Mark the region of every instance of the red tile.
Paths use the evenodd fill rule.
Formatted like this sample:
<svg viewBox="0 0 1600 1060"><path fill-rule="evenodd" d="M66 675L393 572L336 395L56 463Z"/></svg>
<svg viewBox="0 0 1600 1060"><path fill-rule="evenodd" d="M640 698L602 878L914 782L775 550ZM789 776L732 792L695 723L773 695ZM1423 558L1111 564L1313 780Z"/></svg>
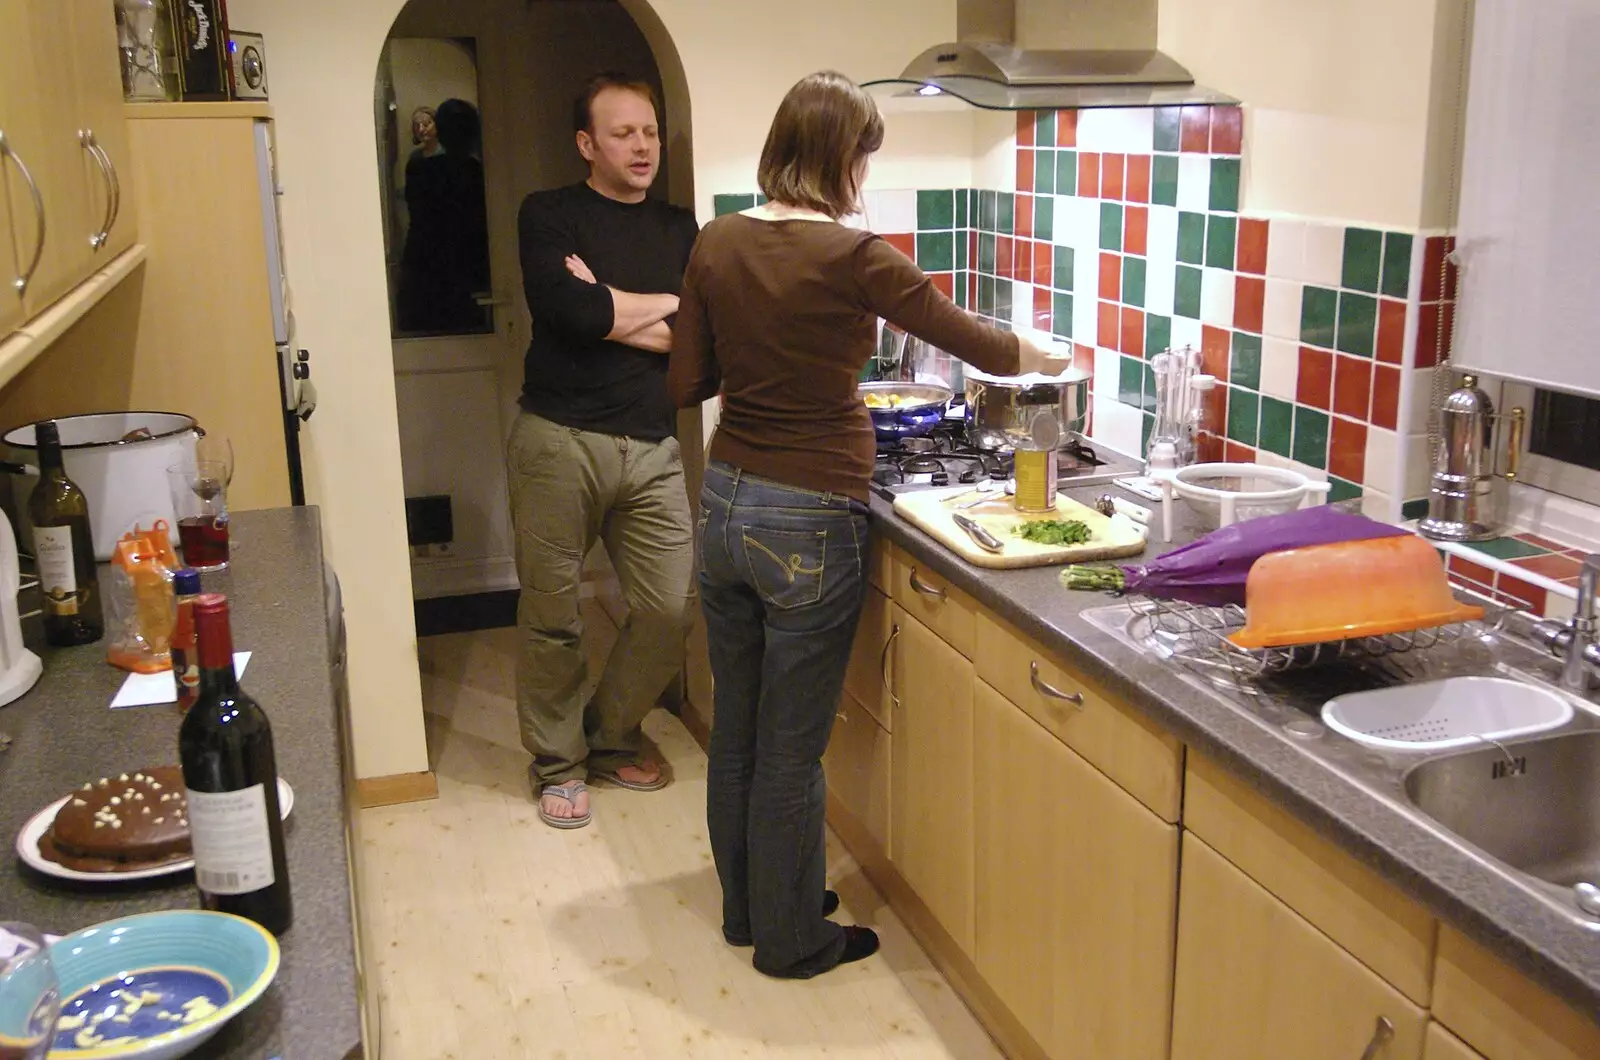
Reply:
<svg viewBox="0 0 1600 1060"><path fill-rule="evenodd" d="M1541 536L1530 533L1521 533L1513 535L1516 539L1553 552L1564 552L1571 551L1569 546Z"/></svg>
<svg viewBox="0 0 1600 1060"><path fill-rule="evenodd" d="M1016 160L1016 190L1020 192L1032 192L1034 188L1035 164L1034 157L1035 151L1020 148L1017 153Z"/></svg>
<svg viewBox="0 0 1600 1060"><path fill-rule="evenodd" d="M1501 572L1496 583L1496 588L1501 596L1520 607L1542 617L1547 603L1547 593L1545 589Z"/></svg>
<svg viewBox="0 0 1600 1060"><path fill-rule="evenodd" d="M1046 286L1035 286L1033 290L1034 327L1042 331L1049 332L1052 326L1052 291ZM1036 244L1036 246L1049 246L1046 244Z"/></svg>
<svg viewBox="0 0 1600 1060"><path fill-rule="evenodd" d="M1075 148L1077 144L1077 136L1078 114L1077 110L1058 110L1056 114L1056 146L1062 148Z"/></svg>
<svg viewBox="0 0 1600 1060"><path fill-rule="evenodd" d="M1032 284L1033 280L1033 256L1030 241L1019 237L1015 241L1013 245L1013 278L1019 282Z"/></svg>
<svg viewBox="0 0 1600 1060"><path fill-rule="evenodd" d="M1333 372L1333 353L1303 346L1299 350L1299 368L1296 399L1299 403L1324 410L1331 408Z"/></svg>
<svg viewBox="0 0 1600 1060"><path fill-rule="evenodd" d="M948 298L954 299L954 274L947 272L929 273L934 286Z"/></svg>
<svg viewBox="0 0 1600 1060"><path fill-rule="evenodd" d="M1331 419L1330 434L1329 471L1334 475L1347 481L1358 484L1364 483L1365 467L1365 456L1368 428L1364 423L1356 423L1336 416Z"/></svg>
<svg viewBox="0 0 1600 1060"><path fill-rule="evenodd" d="M1269 224L1266 220L1241 218L1238 223L1237 246L1237 267L1239 272L1264 276L1267 266L1268 254Z"/></svg>
<svg viewBox="0 0 1600 1060"><path fill-rule="evenodd" d="M1100 255L1099 290L1100 298L1115 301L1121 301L1120 289L1122 266L1121 255L1103 251Z"/></svg>
<svg viewBox="0 0 1600 1060"><path fill-rule="evenodd" d="M979 256L978 248L979 238L978 230L974 229L968 232L968 261L971 268L976 269Z"/></svg>
<svg viewBox="0 0 1600 1060"><path fill-rule="evenodd" d="M1121 311L1121 352L1142 358L1145 353L1145 313L1140 309L1124 306Z"/></svg>
<svg viewBox="0 0 1600 1060"><path fill-rule="evenodd" d="M1125 192L1125 178L1126 156L1122 154L1108 153L1102 156L1101 198L1112 200L1123 200Z"/></svg>
<svg viewBox="0 0 1600 1060"><path fill-rule="evenodd" d="M1034 234L1034 222L1035 200L1034 196L1025 194L1018 194L1014 201L1014 233L1019 238L1032 238Z"/></svg>
<svg viewBox="0 0 1600 1060"><path fill-rule="evenodd" d="M1445 255L1455 246L1453 237L1433 236L1424 240L1424 257L1419 301L1430 302L1455 299L1457 285L1457 271L1454 265L1445 266Z"/></svg>
<svg viewBox="0 0 1600 1060"><path fill-rule="evenodd" d="M883 238L893 246L914 261L916 256L916 238L914 233L893 233L884 235Z"/></svg>
<svg viewBox="0 0 1600 1060"><path fill-rule="evenodd" d="M1419 322L1415 358L1417 368L1435 367L1450 351L1451 338L1450 331L1453 325L1454 308L1450 303L1423 304L1419 310Z"/></svg>
<svg viewBox="0 0 1600 1060"><path fill-rule="evenodd" d="M1198 458L1204 462L1220 462L1224 459L1225 451L1224 439L1209 432L1203 432L1199 435L1198 444Z"/></svg>
<svg viewBox="0 0 1600 1060"><path fill-rule="evenodd" d="M1131 206L1125 208L1125 227L1123 248L1126 253L1141 255L1148 255L1148 236L1149 214L1148 206Z"/></svg>
<svg viewBox="0 0 1600 1060"><path fill-rule="evenodd" d="M1264 306L1265 278L1241 275L1235 275L1235 314L1234 327L1239 330L1260 334L1264 329Z"/></svg>
<svg viewBox="0 0 1600 1060"><path fill-rule="evenodd" d="M1376 356L1379 362L1397 365L1403 364L1403 358L1407 312L1406 303L1389 299L1380 299L1377 337Z"/></svg>
<svg viewBox="0 0 1600 1060"><path fill-rule="evenodd" d="M1201 400L1202 415L1200 424L1202 428L1215 434L1220 439L1225 435L1227 415L1227 386L1217 386L1203 393Z"/></svg>
<svg viewBox="0 0 1600 1060"><path fill-rule="evenodd" d="M1001 235L996 238L996 275L1002 278L1015 279L1013 238Z"/></svg>
<svg viewBox="0 0 1600 1060"><path fill-rule="evenodd" d="M1388 365L1377 365L1374 370L1371 419L1372 425L1389 430L1397 430L1400 389L1400 368Z"/></svg>
<svg viewBox="0 0 1600 1060"><path fill-rule="evenodd" d="M1204 106L1185 106L1181 112L1181 150L1186 153L1205 153L1209 151L1210 119L1209 108Z"/></svg>
<svg viewBox="0 0 1600 1060"><path fill-rule="evenodd" d="M1226 382L1229 377L1229 367L1231 335L1228 330L1205 325L1202 331L1202 372L1214 376L1218 382Z"/></svg>
<svg viewBox="0 0 1600 1060"><path fill-rule="evenodd" d="M1495 571L1491 568L1474 562L1459 555L1452 554L1448 556L1447 563L1450 572L1483 585L1490 586L1494 585Z"/></svg>
<svg viewBox="0 0 1600 1060"><path fill-rule="evenodd" d="M1125 190L1127 202L1149 203L1151 190L1152 155L1128 155L1127 159L1126 182Z"/></svg>
<svg viewBox="0 0 1600 1060"><path fill-rule="evenodd" d="M979 273L975 270L967 273L968 296L967 306L975 311L978 304ZM969 260L976 262L976 254Z"/></svg>
<svg viewBox="0 0 1600 1060"><path fill-rule="evenodd" d="M1362 422L1368 422L1373 382L1373 363L1365 358L1337 355L1335 361L1332 412Z"/></svg>
<svg viewBox="0 0 1600 1060"><path fill-rule="evenodd" d="M1016 115L1017 128L1016 133L1016 142L1019 147L1030 147L1036 145L1035 132L1036 112L1030 111L1018 111Z"/></svg>
<svg viewBox="0 0 1600 1060"><path fill-rule="evenodd" d="M1213 106L1210 112L1210 150L1212 154L1239 155L1242 150L1242 110L1235 106Z"/></svg>
<svg viewBox="0 0 1600 1060"><path fill-rule="evenodd" d="M1097 344L1101 347L1113 350L1119 349L1120 339L1120 315L1118 306L1113 302L1101 301L1098 306Z"/></svg>
<svg viewBox="0 0 1600 1060"><path fill-rule="evenodd" d="M1257 449L1230 441L1225 441L1225 461L1232 463L1257 463Z"/></svg>
<svg viewBox="0 0 1600 1060"><path fill-rule="evenodd" d="M1033 267L1034 283L1038 284L1042 290L1048 292L1053 283L1053 249L1052 244L1045 242L1034 242L1033 247Z"/></svg>
<svg viewBox="0 0 1600 1060"><path fill-rule="evenodd" d="M1080 197L1097 198L1100 194L1100 155L1092 152L1079 152L1078 157L1078 184L1076 194Z"/></svg>
<svg viewBox="0 0 1600 1060"><path fill-rule="evenodd" d="M1524 558L1511 561L1515 566L1558 581L1578 577L1581 571L1582 562L1572 556L1560 554L1549 554Z"/></svg>

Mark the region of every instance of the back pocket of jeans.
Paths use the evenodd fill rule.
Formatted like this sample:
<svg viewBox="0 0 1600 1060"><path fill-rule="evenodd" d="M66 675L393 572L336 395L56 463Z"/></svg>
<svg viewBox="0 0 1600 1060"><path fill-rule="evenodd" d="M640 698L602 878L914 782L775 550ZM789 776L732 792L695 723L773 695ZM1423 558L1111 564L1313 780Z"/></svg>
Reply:
<svg viewBox="0 0 1600 1060"><path fill-rule="evenodd" d="M808 531L779 530L747 525L741 532L746 556L758 591L768 604L783 609L794 608L816 603L822 596L828 531L824 530Z"/></svg>

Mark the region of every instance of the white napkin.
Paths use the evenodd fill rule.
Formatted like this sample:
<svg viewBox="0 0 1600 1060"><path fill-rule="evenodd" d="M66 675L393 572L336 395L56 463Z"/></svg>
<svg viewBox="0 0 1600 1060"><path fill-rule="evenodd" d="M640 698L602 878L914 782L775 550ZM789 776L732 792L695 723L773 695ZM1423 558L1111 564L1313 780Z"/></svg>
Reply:
<svg viewBox="0 0 1600 1060"><path fill-rule="evenodd" d="M110 704L111 709L120 709L148 705L177 703L176 683L171 670L150 674L130 674ZM242 677L252 652L235 652L234 657L234 666L236 677Z"/></svg>

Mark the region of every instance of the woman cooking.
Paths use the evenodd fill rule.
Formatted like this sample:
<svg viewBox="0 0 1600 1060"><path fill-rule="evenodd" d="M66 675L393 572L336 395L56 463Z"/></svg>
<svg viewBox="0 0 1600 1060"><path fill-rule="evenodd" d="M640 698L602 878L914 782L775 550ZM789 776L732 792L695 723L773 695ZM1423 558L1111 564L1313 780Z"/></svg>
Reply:
<svg viewBox="0 0 1600 1060"><path fill-rule="evenodd" d="M707 224L687 265L669 368L669 388L681 408L722 393L723 408L700 498L698 571L715 691L708 780L708 831L723 892L723 933L731 945L754 945L754 966L770 976L805 979L877 951L875 932L828 921L838 897L825 890L823 753L827 745L864 596L868 490L875 445L871 421L856 388L859 372L873 352L878 317L993 374L1057 373L1067 366L1020 337L982 325L943 296L917 266L880 237L838 223L858 209L869 158L881 145L885 127L871 98L843 75L824 71L796 83L779 106L761 156L757 178L770 203Z"/></svg>

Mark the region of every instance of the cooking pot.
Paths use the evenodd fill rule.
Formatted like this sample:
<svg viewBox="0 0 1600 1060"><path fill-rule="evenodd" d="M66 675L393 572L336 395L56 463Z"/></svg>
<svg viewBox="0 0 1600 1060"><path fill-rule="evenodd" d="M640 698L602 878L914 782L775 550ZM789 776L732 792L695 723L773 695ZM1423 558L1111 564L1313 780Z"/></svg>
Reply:
<svg viewBox="0 0 1600 1060"><path fill-rule="evenodd" d="M158 412L114 412L61 417L56 420L62 437L64 470L86 495L96 560L109 561L121 536L138 525L149 527L159 518L175 529L177 521L167 474L168 467L194 461L196 439L204 433L193 418L182 414ZM0 441L5 460L13 464L29 465L27 474L12 473L12 497L21 547L33 553L32 526L27 517L27 502L38 481L34 424L9 430Z"/></svg>
<svg viewBox="0 0 1600 1060"><path fill-rule="evenodd" d="M1038 374L1015 377L1002 377L980 372L969 366L964 375L965 412L964 417L968 441L981 449L1008 452L1014 450L1016 441L1030 438L1035 420L1041 413L1053 417L1059 430L1059 448L1080 437L1087 424L1090 373L1073 367L1057 377Z"/></svg>
<svg viewBox="0 0 1600 1060"><path fill-rule="evenodd" d="M942 419L953 394L950 388L934 384L888 381L875 381L858 384L858 393L865 402L869 396L876 394L892 400L897 398L901 403L894 407L875 408L867 404L878 441L892 442L898 439L923 435L931 431Z"/></svg>

